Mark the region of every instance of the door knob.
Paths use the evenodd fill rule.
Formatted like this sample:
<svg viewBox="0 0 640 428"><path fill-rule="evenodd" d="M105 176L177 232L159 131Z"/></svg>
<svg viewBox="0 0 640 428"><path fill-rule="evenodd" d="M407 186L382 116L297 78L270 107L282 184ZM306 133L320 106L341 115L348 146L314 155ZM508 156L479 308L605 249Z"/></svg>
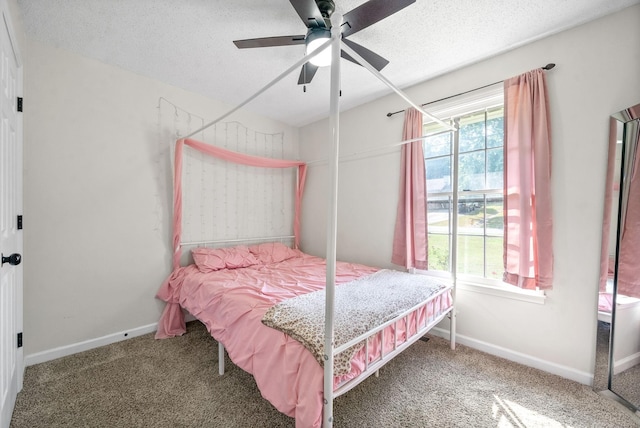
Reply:
<svg viewBox="0 0 640 428"><path fill-rule="evenodd" d="M9 263L11 265L15 266L20 264L21 262L21 255L17 253L14 253L7 257L3 255L1 255L1 265L2 267L5 263Z"/></svg>

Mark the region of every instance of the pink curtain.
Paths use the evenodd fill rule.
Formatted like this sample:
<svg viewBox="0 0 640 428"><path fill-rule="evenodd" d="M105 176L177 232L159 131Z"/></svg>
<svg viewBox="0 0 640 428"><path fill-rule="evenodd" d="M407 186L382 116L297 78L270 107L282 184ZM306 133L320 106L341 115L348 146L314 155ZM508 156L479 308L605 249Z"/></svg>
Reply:
<svg viewBox="0 0 640 428"><path fill-rule="evenodd" d="M306 164L302 162L251 156L231 151L191 139L182 139L177 141L175 151L174 193L173 210L174 217L173 222L173 271L164 283L156 296L167 303L159 321L155 338L167 338L184 334L186 327L183 314L179 304L170 289L170 285L182 277L183 272L180 268L180 261L182 253L180 244L182 229L182 172L183 150L185 144L203 153L232 162L249 166L273 168L283 168L298 167L298 188L296 193L294 226L295 246L299 246L300 223L301 203L306 175Z"/></svg>
<svg viewBox="0 0 640 428"><path fill-rule="evenodd" d="M422 140L403 144L401 155L401 173L400 188L393 245L392 263L410 268L428 269L427 228L426 185L425 165ZM406 109L403 131L403 141L422 136L423 121L422 114L414 108Z"/></svg>
<svg viewBox="0 0 640 428"><path fill-rule="evenodd" d="M612 210L614 186L614 178L617 137L617 122L614 118L610 118L607 172L606 177L604 210L602 234L601 263L599 290L604 293L606 286L611 271L614 267L615 260L610 260L610 251L609 244L611 229L611 221L617 221L617 219L612 219Z"/></svg>
<svg viewBox="0 0 640 428"><path fill-rule="evenodd" d="M504 281L525 289L548 289L552 288L553 262L551 188L551 144L548 100L544 69L537 69L504 81L505 111L505 149L504 166L505 170L504 207L505 224L504 239Z"/></svg>
<svg viewBox="0 0 640 428"><path fill-rule="evenodd" d="M624 214L624 224L621 232L619 254L617 282L617 292L627 296L640 298L640 263L638 263L640 251L640 149L640 132L630 138L626 138L625 145L625 150L632 150L633 143L635 143L635 155L625 167L629 172L624 174L628 184L621 188L621 194L628 191L627 205ZM627 124L627 132L634 127ZM631 141L632 137L636 141Z"/></svg>

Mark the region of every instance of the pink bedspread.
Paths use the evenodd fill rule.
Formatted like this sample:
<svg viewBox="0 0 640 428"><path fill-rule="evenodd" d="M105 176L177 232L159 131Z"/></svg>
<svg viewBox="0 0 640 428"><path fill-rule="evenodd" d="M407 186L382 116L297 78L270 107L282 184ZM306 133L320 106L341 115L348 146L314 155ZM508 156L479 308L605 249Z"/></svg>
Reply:
<svg viewBox="0 0 640 428"><path fill-rule="evenodd" d="M599 294L598 309L599 311L611 313L612 311L613 299L613 295L610 293L600 292Z"/></svg>
<svg viewBox="0 0 640 428"><path fill-rule="evenodd" d="M292 258L279 263L261 264L239 269L227 269L205 274L200 272L195 265L179 268L163 286L159 293L167 301L177 301L180 305L205 324L212 336L224 345L230 358L236 365L253 375L263 397L270 401L278 410L296 419L296 427L321 427L322 420L323 369L305 347L285 334L262 324L261 319L269 308L283 300L323 288L325 284L325 263L323 259L300 253L300 257ZM338 262L336 268L336 284L341 284L372 273L378 269L362 265ZM364 355L356 355L349 375L334 379L335 386L347 378L353 378L362 372ZM447 295L443 302L440 306L450 305ZM362 361L355 361L359 357Z"/></svg>

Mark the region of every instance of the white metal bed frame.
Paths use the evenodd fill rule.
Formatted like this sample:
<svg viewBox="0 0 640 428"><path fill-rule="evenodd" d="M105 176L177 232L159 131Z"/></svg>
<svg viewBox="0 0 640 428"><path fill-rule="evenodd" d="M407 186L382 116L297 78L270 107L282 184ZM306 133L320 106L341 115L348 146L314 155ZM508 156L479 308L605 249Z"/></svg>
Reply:
<svg viewBox="0 0 640 428"><path fill-rule="evenodd" d="M431 320L427 320L426 311L424 325L418 329L417 333L409 337L408 330L406 339L400 346L396 343L393 350L386 354L382 353L379 359L370 364L366 362L366 367L361 375L342 385L334 391L333 386L334 379L333 356L356 343L369 339L377 334L384 334L384 328L403 319L407 322L409 314L416 312L425 306L427 301L407 311L399 317L337 348L334 347L334 306L336 263L337 214L339 142L339 107L341 50L343 50L413 107L428 117L450 130L455 130L455 126L448 124L427 112L388 80L356 52L347 45L342 43L340 29L343 23L342 15L336 12L332 16L331 38L317 49L305 56L253 95L218 118L184 137L189 138L225 119L327 48L332 47L330 101L330 124L332 139L332 151L329 159L330 181L328 211L326 263L325 342L324 368L323 428L333 427L333 399L349 390L372 374L407 347L415 342L434 326L448 315L450 319L450 334L451 348L455 349L455 331L456 327L455 310L456 293L455 278L451 287L444 290L444 292L451 290L452 304L448 310ZM224 347L219 342L219 373L224 374ZM194 243L181 243L180 246ZM211 241L198 244L214 243Z"/></svg>
<svg viewBox="0 0 640 428"><path fill-rule="evenodd" d="M446 317L451 315L453 305L441 312L433 311L432 315L428 316L428 306L442 296L453 289L453 284L441 290L426 301L422 302L403 312L393 319L388 321L332 350L334 357L354 345L365 342L365 367L362 373L356 377L343 382L332 392L335 398L345 393L363 381L372 374L378 374L378 370L393 358L420 338ZM294 241L295 235L281 236L204 241L181 242L180 247L208 245L216 246L221 245L226 246L230 244L253 244L263 242L279 242ZM381 347L380 354L373 361L369 361L369 343L376 335L380 335L380 342L385 344L385 329L392 325L396 327L393 331L394 342L393 349L385 352L384 347ZM225 349L223 344L218 341L219 374L223 375L225 371L224 358ZM406 339L398 344L397 327L399 322L404 322ZM409 322L410 315L413 315L412 325L415 329L415 333L410 335ZM419 319L421 310L424 314L422 323Z"/></svg>

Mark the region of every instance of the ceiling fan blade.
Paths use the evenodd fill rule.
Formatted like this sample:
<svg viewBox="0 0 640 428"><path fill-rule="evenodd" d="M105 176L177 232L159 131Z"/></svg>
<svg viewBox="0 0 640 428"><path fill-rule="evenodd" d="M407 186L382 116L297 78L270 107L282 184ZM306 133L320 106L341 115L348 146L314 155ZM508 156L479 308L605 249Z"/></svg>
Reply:
<svg viewBox="0 0 640 428"><path fill-rule="evenodd" d="M342 29L343 38L359 31L397 12L415 2L416 0L370 0L357 7L344 15L344 23Z"/></svg>
<svg viewBox="0 0 640 428"><path fill-rule="evenodd" d="M326 27L324 19L315 1L316 0L290 0L290 2L300 17L307 28L318 28L316 27L324 28Z"/></svg>
<svg viewBox="0 0 640 428"><path fill-rule="evenodd" d="M355 51L374 67L378 71L382 70L389 62L389 61L379 55L368 49L356 43L349 40L343 38L342 42L347 45ZM341 56L346 59L356 64L360 65L359 62L349 55L344 51L341 51Z"/></svg>
<svg viewBox="0 0 640 428"><path fill-rule="evenodd" d="M271 37L237 40L233 42L238 48L254 48L265 47L284 46L301 44L305 44L305 35L294 35L290 36L285 36Z"/></svg>
<svg viewBox="0 0 640 428"><path fill-rule="evenodd" d="M307 62L302 67L298 82L298 85L310 83L317 71L319 67Z"/></svg>

